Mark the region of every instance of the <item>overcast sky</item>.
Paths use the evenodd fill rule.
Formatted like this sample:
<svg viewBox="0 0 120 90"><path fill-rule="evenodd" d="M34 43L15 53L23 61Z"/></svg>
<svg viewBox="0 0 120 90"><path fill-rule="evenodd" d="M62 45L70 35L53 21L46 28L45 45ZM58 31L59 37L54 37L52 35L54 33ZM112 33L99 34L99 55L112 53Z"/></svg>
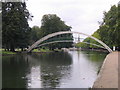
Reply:
<svg viewBox="0 0 120 90"><path fill-rule="evenodd" d="M108 11L113 4L118 5L116 4L120 1L118 0L28 0L27 2L26 0L27 6L27 8L32 15L34 16L32 21L29 21L30 28L31 27L35 25L36 25L40 27L41 25L41 20L43 15L48 14L57 14L57 16L61 18L66 24L72 27L72 31L76 31L85 33L90 35L98 29L99 27L98 21L102 21L104 11Z"/></svg>

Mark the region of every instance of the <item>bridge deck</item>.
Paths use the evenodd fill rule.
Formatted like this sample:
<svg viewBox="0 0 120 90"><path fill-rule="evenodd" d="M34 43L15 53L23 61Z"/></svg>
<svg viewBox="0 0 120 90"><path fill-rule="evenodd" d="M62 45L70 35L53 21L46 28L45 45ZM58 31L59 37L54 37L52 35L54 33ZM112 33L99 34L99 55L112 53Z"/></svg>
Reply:
<svg viewBox="0 0 120 90"><path fill-rule="evenodd" d="M99 74L98 77L93 86L93 88L118 88L118 53L120 56L120 52L112 52L114 53L110 53L109 56L108 54L104 62Z"/></svg>

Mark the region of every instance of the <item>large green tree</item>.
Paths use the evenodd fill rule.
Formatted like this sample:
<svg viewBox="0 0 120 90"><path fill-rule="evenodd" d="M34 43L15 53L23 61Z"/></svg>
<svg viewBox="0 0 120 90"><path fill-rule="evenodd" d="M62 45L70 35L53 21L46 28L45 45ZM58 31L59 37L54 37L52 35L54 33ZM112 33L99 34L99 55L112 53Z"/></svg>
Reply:
<svg viewBox="0 0 120 90"><path fill-rule="evenodd" d="M117 24L118 10L116 9L118 9L114 4L110 9L109 11L104 13L103 24L100 26L99 33L101 37L101 40L107 44L108 46L112 48L113 46L117 46L117 34L116 30L117 28Z"/></svg>
<svg viewBox="0 0 120 90"><path fill-rule="evenodd" d="M95 46L96 45L100 45L98 46L102 45L96 41L95 40L90 38L91 37L87 37L87 38L83 40L84 41L77 44L75 45L78 47L87 48L85 49L96 48L97 49L101 47ZM100 40L101 38L98 32L98 30L96 31L91 35L94 37ZM85 42L85 43L84 44L84 42ZM87 42L87 43L86 44L86 42ZM94 44L95 44L95 45L94 46Z"/></svg>
<svg viewBox="0 0 120 90"><path fill-rule="evenodd" d="M41 38L43 37L41 37L42 35L41 28L38 26L33 26L31 32L31 44L35 43L35 42Z"/></svg>
<svg viewBox="0 0 120 90"><path fill-rule="evenodd" d="M49 15L44 15L41 22L42 22L41 26L41 30L42 36L40 37L43 37L49 34L61 31L71 31L71 27L65 24L65 22L60 19L56 14L47 14ZM73 40L73 38L72 34L65 34L63 35L59 35L49 39L49 41L52 40L50 41L55 40L63 40L64 38L64 40L68 39L69 40ZM70 47L72 46L72 43L59 43L55 44L49 45L47 46L51 49L57 48Z"/></svg>
<svg viewBox="0 0 120 90"><path fill-rule="evenodd" d="M119 52L120 50L120 2L119 0L118 7L118 14L117 21L117 25L115 26L117 26L116 30L117 34L117 39L116 39Z"/></svg>
<svg viewBox="0 0 120 90"><path fill-rule="evenodd" d="M26 8L26 3L24 2L2 2L2 37L3 47L8 49L8 50L10 49L11 51L15 51L16 46L18 48L23 48L28 47L29 43L30 33L31 30L28 24L28 19L32 18L31 17L30 13L29 12Z"/></svg>
<svg viewBox="0 0 120 90"><path fill-rule="evenodd" d="M104 13L103 23L104 24L100 25L99 33L102 41L106 43L108 46L112 48L114 46L116 46L116 49L119 50L120 50L120 38L119 40L120 36L120 8L119 4L118 7L114 5L110 8L110 10L109 11Z"/></svg>
<svg viewBox="0 0 120 90"><path fill-rule="evenodd" d="M95 37L99 39L109 46L111 48L114 46L116 46L116 49L120 50L120 38L119 40L120 36L120 5L118 5L118 8L116 5L112 5L114 6L111 6L110 10L107 12L102 13L104 14L103 20L100 26L99 25L99 29L92 35ZM90 41L90 43L93 43L98 44L92 40L88 38L87 38L83 41ZM90 46L83 44L82 44L78 46L86 47L90 47Z"/></svg>

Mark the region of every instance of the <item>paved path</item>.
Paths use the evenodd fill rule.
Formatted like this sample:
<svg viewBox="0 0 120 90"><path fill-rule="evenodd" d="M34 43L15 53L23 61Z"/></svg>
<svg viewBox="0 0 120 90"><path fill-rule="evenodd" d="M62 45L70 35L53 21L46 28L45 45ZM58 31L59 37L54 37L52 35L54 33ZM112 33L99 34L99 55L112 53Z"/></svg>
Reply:
<svg viewBox="0 0 120 90"><path fill-rule="evenodd" d="M104 62L99 74L98 77L93 86L93 88L118 88L118 53L120 56L120 52L114 52L109 54L108 54Z"/></svg>

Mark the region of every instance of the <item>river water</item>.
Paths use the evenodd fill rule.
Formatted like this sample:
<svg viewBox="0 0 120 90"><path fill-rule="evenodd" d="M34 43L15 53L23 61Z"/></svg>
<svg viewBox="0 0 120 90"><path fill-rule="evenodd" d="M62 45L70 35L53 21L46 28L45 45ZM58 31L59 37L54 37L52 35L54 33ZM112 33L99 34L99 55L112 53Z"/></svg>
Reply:
<svg viewBox="0 0 120 90"><path fill-rule="evenodd" d="M21 54L17 55L13 55L3 56L2 59L2 84L3 88L87 88L92 87L93 84L97 77L97 74L107 54L107 53L100 52L82 51L70 51L68 52L61 52L43 53Z"/></svg>

